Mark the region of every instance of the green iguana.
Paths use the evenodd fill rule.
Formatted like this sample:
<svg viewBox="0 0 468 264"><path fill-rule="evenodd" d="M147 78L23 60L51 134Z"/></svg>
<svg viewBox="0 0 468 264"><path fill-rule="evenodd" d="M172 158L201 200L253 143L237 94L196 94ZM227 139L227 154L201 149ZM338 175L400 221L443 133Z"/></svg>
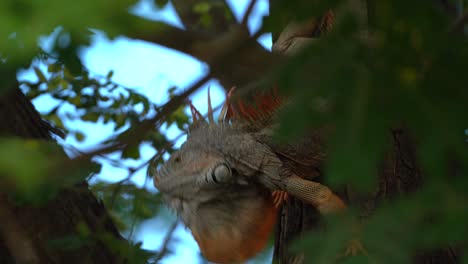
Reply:
<svg viewBox="0 0 468 264"><path fill-rule="evenodd" d="M236 263L250 258L264 248L273 229L278 208L289 194L313 205L323 214L341 211L346 207L343 201L327 187L317 182L306 180L319 175L319 169L325 159L324 140L318 132L304 138L298 143L278 146L272 143L273 127L273 115L284 102L279 96L256 95L256 106L242 103L232 103L232 90L227 96L217 122L214 121L213 112L208 94L208 121L190 104L194 123L191 127L186 141L154 175L154 183L170 207L174 209L185 224L190 229L204 256L210 261L220 263Z"/></svg>

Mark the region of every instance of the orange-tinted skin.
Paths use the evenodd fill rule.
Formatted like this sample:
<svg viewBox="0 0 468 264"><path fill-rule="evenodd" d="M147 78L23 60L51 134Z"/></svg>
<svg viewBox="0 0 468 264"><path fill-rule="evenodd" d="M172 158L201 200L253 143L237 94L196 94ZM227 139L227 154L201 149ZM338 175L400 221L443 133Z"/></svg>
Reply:
<svg viewBox="0 0 468 264"><path fill-rule="evenodd" d="M270 198L269 200L262 209L251 213L250 220L246 223L239 222L240 225L247 224L252 225L244 230L250 230L249 232L241 233L240 237L234 238L229 235L229 231L224 229L223 227L217 227L215 231L214 229L215 235L210 237L204 236L204 234L200 234L193 230L192 233L199 246L201 251L206 259L212 262L219 263L239 263L245 261L254 256L263 249L264 249L273 230L276 220L277 214L277 210Z"/></svg>

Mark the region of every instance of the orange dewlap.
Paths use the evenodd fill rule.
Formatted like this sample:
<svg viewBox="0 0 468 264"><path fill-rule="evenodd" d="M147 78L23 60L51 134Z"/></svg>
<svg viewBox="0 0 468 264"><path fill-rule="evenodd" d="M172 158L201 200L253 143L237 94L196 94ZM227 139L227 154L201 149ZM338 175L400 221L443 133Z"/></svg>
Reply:
<svg viewBox="0 0 468 264"><path fill-rule="evenodd" d="M251 214L250 221L244 223L240 220L239 225L251 225L245 228L239 227L239 230L250 230L248 231L241 231L240 236L232 237L231 226L223 227L213 227L214 234L209 237L205 236L194 231L192 233L199 246L201 251L206 259L212 262L219 263L238 263L246 260L254 256L263 249L264 249L273 230L277 215L277 209L270 200L265 206Z"/></svg>

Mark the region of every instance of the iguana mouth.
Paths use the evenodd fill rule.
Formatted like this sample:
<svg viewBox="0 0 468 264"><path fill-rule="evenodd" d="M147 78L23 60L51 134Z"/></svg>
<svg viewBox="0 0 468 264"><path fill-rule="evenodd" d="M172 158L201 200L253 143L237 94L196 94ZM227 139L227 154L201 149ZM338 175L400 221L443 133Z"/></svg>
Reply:
<svg viewBox="0 0 468 264"><path fill-rule="evenodd" d="M179 193L183 193L184 190L189 190L191 185L196 182L199 175L193 174L195 175L185 175L182 177L175 177L171 176L171 172L163 165L160 170L154 176L154 183L157 189L161 192L167 193L169 194L178 196Z"/></svg>
<svg viewBox="0 0 468 264"><path fill-rule="evenodd" d="M187 163L186 164L182 164L173 159L161 166L154 176L154 184L156 188L167 196L178 197L184 199L192 199L195 193L203 190L208 192L215 191L223 186L227 184L234 184L241 178L224 158L215 156L199 157L195 155L197 157L193 159L186 159Z"/></svg>

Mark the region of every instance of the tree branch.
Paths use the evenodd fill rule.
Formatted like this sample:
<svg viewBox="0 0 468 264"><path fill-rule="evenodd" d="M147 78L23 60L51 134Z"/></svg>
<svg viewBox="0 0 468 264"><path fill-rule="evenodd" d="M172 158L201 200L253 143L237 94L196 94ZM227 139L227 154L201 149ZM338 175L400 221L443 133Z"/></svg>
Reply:
<svg viewBox="0 0 468 264"><path fill-rule="evenodd" d="M70 169L73 165L77 166L83 162L87 161L93 157L100 154L113 152L121 149L125 146L135 144L145 137L145 135L156 127L160 127L168 116L183 104L187 97L203 85L213 77L212 73L208 73L202 78L180 94L175 96L161 108L161 110L152 118L144 120L137 124L125 135L117 142L91 151L77 157L69 161L67 160L60 165L59 171L67 168ZM244 52L248 51L255 39L259 37L261 33L261 30L250 37L243 35L239 35L231 41L225 50L214 50L214 54L212 56L212 66L213 72L227 72L236 63L229 63L234 62L237 57ZM68 164L70 162L73 164Z"/></svg>
<svg viewBox="0 0 468 264"><path fill-rule="evenodd" d="M176 10L182 22L187 30L212 35L214 36L228 31L231 26L236 24L233 13L224 0L212 0L208 1L204 0L172 0L172 3ZM206 13L197 12L196 7L201 4L208 4L209 8ZM212 19L210 23L202 23L202 16L208 16Z"/></svg>
<svg viewBox="0 0 468 264"><path fill-rule="evenodd" d="M278 54L273 54L267 51L259 44L255 41L249 41L249 48L242 53L235 55L235 63L224 70L220 70L214 65L215 57L224 51L232 48L232 45L240 39L249 40L247 28L239 25L233 26L228 31L217 34L212 34L205 32L187 31L157 22L145 21L141 18L135 18L139 24L144 23L145 31L138 30L130 30L125 32L127 37L141 40L160 45L183 52L207 63L213 70L213 77L218 78L225 88L234 86L241 87L254 80L263 78L265 73L269 71L282 60L282 56ZM262 34L259 34L250 40L255 40Z"/></svg>
<svg viewBox="0 0 468 264"><path fill-rule="evenodd" d="M251 0L243 17L241 21L241 25L247 26L248 20L255 5L257 1L255 0Z"/></svg>

